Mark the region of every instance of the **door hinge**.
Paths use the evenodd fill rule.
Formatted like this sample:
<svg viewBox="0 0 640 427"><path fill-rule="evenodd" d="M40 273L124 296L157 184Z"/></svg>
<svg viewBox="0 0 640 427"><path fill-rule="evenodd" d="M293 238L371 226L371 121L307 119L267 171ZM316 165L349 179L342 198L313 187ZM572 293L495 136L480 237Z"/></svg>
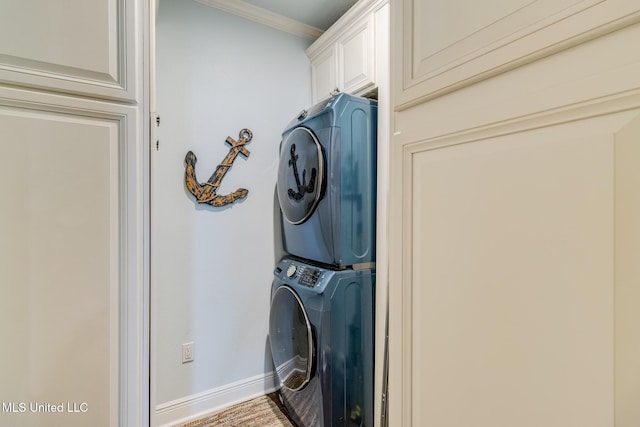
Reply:
<svg viewBox="0 0 640 427"><path fill-rule="evenodd" d="M156 139L156 145L155 143L156 151L160 150L159 149L159 140L157 137L157 133L156 128L158 128L161 120L159 115L152 111L151 116L152 122L150 131L151 133L151 138ZM154 121L156 126L154 127L153 125Z"/></svg>

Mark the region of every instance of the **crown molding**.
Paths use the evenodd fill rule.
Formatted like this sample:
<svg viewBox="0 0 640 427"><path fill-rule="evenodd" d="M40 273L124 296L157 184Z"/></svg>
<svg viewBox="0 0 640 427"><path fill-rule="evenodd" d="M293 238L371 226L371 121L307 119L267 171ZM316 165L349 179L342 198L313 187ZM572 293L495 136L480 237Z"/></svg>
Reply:
<svg viewBox="0 0 640 427"><path fill-rule="evenodd" d="M240 0L195 0L199 3L216 8L235 15L251 20L300 37L314 41L323 33L323 30L302 23L292 19L275 13L260 7L258 7Z"/></svg>

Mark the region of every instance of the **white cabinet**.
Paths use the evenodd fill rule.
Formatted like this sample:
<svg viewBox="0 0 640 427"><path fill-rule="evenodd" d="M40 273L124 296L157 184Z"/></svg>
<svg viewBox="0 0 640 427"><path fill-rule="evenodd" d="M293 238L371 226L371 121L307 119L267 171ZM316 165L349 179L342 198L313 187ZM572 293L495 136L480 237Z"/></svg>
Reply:
<svg viewBox="0 0 640 427"><path fill-rule="evenodd" d="M137 43L136 3L123 0L104 0L88 2L81 0L65 0L58 2L23 2L16 0L0 1L0 82L12 85L43 88L49 90L124 101L134 101L137 95L136 56L142 53Z"/></svg>
<svg viewBox="0 0 640 427"><path fill-rule="evenodd" d="M337 62L336 47L335 45L331 45L323 51L315 58L312 61L312 97L314 105L318 101L326 97L338 87L337 82Z"/></svg>
<svg viewBox="0 0 640 427"><path fill-rule="evenodd" d="M2 345L15 350L3 355L0 376L3 402L53 402L52 410L36 408L25 414L17 407L0 415L2 425L141 426L148 421L148 350L145 337L146 251L146 219L148 145L145 61L143 54L148 51L147 2L140 0L80 0L40 1L4 0L0 2L0 195L4 207L0 212L0 276L4 297L0 303L0 324L12 326L0 332Z"/></svg>
<svg viewBox="0 0 640 427"><path fill-rule="evenodd" d="M337 43L337 60L339 89L344 92L353 93L366 91L375 85L374 78L374 64L375 54L373 50L374 46L373 27L373 15L368 15L349 30Z"/></svg>
<svg viewBox="0 0 640 427"><path fill-rule="evenodd" d="M403 0L391 2L391 116L389 221L389 426L533 426L634 427L640 426L640 303L638 255L640 251L640 95L640 48L640 3L632 0L533 1Z"/></svg>
<svg viewBox="0 0 640 427"><path fill-rule="evenodd" d="M336 91L345 92L360 95L364 95L379 85L375 70L383 47L376 43L376 35L381 33L388 34L388 25L386 20L376 19L377 14L386 12L385 6L387 1L379 1L359 2L307 49L307 54L311 60L312 68L312 97L314 103L326 98Z"/></svg>

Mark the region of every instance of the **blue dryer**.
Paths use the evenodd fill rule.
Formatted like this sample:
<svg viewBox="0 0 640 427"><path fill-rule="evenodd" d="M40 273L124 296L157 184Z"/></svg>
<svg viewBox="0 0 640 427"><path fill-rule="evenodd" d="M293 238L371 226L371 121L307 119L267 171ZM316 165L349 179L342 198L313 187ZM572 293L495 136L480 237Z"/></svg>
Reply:
<svg viewBox="0 0 640 427"><path fill-rule="evenodd" d="M375 269L353 270L332 270L309 264L286 256L279 263L274 272L269 330L269 338L281 399L291 418L301 427L352 427L373 426L374 402L373 384L374 372L374 337L373 333L374 317L373 307L375 280Z"/></svg>
<svg viewBox="0 0 640 427"><path fill-rule="evenodd" d="M280 147L280 156L277 183L277 194L283 217L283 244L285 251L292 255L340 268L371 263L375 261L376 160L377 124L377 101L345 94L340 94L324 101L303 112L286 127Z"/></svg>

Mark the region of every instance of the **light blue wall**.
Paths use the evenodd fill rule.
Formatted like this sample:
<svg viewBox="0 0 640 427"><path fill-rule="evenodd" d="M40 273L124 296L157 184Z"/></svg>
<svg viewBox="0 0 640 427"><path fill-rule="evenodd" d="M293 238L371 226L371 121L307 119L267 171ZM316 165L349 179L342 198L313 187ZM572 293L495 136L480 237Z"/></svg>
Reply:
<svg viewBox="0 0 640 427"><path fill-rule="evenodd" d="M267 343L270 287L276 254L274 250L274 193L280 134L290 119L311 102L310 65L304 51L308 41L189 0L161 1L157 21L157 110L162 122L158 132L160 150L153 151L152 268L153 367L155 402L159 405L212 390L267 373L271 370ZM224 179L219 193L226 194L240 187L249 189L249 198L230 207L214 208L196 204L184 185L184 156L191 149L198 158L196 172L200 182L206 181L228 151L227 136L237 137L241 128L251 128L254 140L246 147L251 153L248 159L239 157ZM195 362L181 364L181 343L195 341Z"/></svg>

